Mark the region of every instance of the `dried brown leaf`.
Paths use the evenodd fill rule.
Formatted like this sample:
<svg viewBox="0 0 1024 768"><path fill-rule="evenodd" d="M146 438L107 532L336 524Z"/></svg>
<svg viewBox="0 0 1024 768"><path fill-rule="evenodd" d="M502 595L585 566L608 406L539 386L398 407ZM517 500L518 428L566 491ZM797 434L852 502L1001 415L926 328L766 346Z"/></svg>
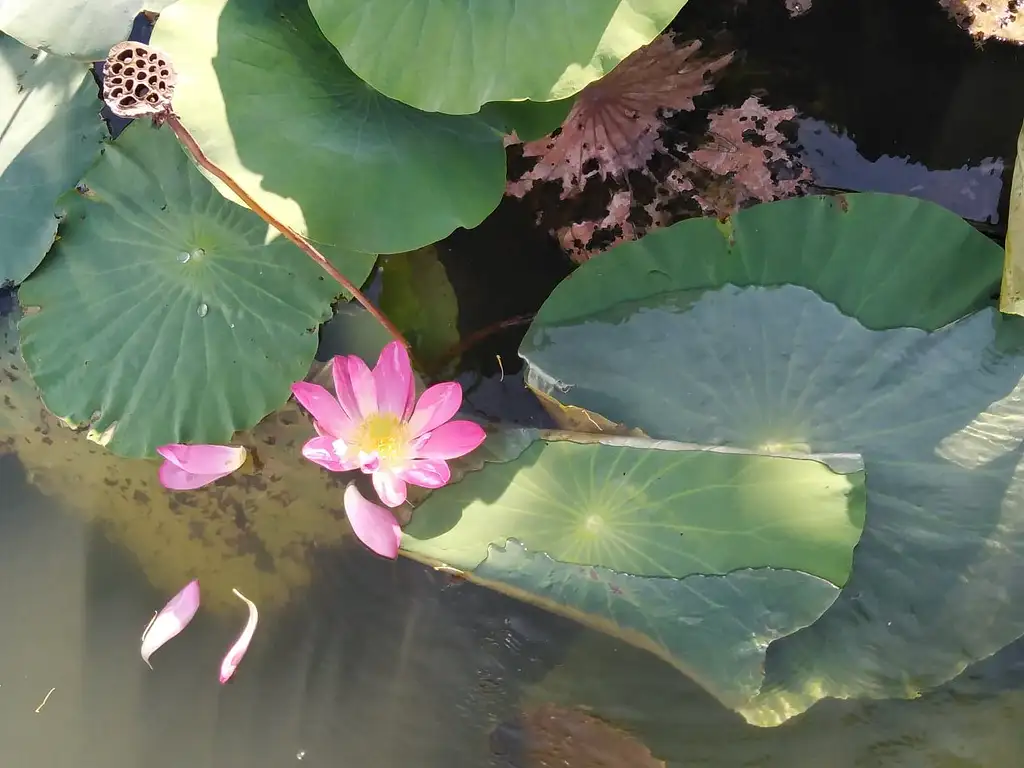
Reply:
<svg viewBox="0 0 1024 768"><path fill-rule="evenodd" d="M544 704L525 713L519 718L526 754L524 764L530 768L644 768L665 768L665 763L655 758L647 748L636 738L583 711L559 707L552 704Z"/></svg>
<svg viewBox="0 0 1024 768"><path fill-rule="evenodd" d="M751 96L740 107L724 109L710 115L709 140L674 165L657 183L653 201L637 204L633 188L614 191L605 216L599 219L575 222L554 232L555 237L573 260L579 263L620 243L636 239L653 229L670 225L684 218L703 215L725 216L751 204L802 195L810 191L812 180L809 170L790 154L785 145L786 139L779 126L797 115L794 109L771 110Z"/></svg>
<svg viewBox="0 0 1024 768"><path fill-rule="evenodd" d="M559 131L551 136L523 145L523 157L538 159L535 167L517 181L510 183L507 190L510 195L522 198L537 181L561 179L564 199L584 186L587 178L596 175L603 179L624 176L630 169L642 169L661 147L659 143L662 110L692 110L694 97L709 90L713 86L705 79L726 66L732 59L731 53L709 61L691 57L701 48L700 40L678 47L669 34L663 34L625 59L605 77L583 89Z"/></svg>
<svg viewBox="0 0 1024 768"><path fill-rule="evenodd" d="M1024 18L1021 14L1019 0L938 0L963 29L979 40L994 38L1016 43L1024 43Z"/></svg>
<svg viewBox="0 0 1024 768"><path fill-rule="evenodd" d="M770 201L803 194L811 180L810 172L790 156L783 146L787 138L779 130L779 125L796 117L795 109L771 110L752 96L739 107L721 110L710 117L710 132L715 139L690 154L693 163L717 176L729 178L733 183L724 198L714 199L710 194L704 195L705 209L718 215L729 214L748 204Z"/></svg>

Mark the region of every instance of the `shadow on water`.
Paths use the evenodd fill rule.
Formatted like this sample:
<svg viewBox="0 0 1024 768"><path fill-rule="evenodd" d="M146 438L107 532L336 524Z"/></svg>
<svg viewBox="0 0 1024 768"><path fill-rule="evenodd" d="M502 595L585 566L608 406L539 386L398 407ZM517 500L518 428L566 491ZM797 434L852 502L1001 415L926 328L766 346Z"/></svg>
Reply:
<svg viewBox="0 0 1024 768"><path fill-rule="evenodd" d="M7 611L0 627L0 753L11 768L179 768L251 768L297 766L543 768L523 760L524 734L517 728L519 709L543 702L595 708L638 736L670 766L957 768L1016 766L1024 752L1024 692L977 696L948 687L912 702L825 702L783 727L766 730L748 726L688 680L645 653L510 600L403 561L384 563L355 548L323 553L310 591L280 612L264 611L255 641L232 683L220 687L215 678L220 659L245 618L241 603L235 621L200 613L186 632L155 654L151 671L138 656L140 629L167 597L151 590L127 552L32 489L13 455L0 456L0 598Z"/></svg>
<svg viewBox="0 0 1024 768"><path fill-rule="evenodd" d="M404 560L384 562L355 547L321 554L312 587L297 601L279 611L264 610L255 641L231 683L219 686L216 677L221 658L245 621L242 603L232 621L201 611L187 631L154 655L152 671L139 659L139 637L150 615L168 598L151 590L127 551L107 539L101 530L60 511L28 484L13 454L0 457L0 600L8 609L0 628L0 743L5 765L39 768L234 766L492 766L489 733L496 723L514 714L520 686L551 668L559 651L578 630L573 625Z"/></svg>

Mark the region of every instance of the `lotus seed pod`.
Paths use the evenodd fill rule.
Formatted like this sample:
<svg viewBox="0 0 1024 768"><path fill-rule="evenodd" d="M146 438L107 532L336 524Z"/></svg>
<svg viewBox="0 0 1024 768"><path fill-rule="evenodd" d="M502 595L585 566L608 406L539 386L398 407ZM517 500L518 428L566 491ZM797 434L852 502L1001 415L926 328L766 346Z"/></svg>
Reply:
<svg viewBox="0 0 1024 768"><path fill-rule="evenodd" d="M171 114L171 102L176 81L176 73L166 54L145 44L132 41L117 43L110 51L104 65L102 95L104 101L115 115L126 118L153 117L159 119Z"/></svg>

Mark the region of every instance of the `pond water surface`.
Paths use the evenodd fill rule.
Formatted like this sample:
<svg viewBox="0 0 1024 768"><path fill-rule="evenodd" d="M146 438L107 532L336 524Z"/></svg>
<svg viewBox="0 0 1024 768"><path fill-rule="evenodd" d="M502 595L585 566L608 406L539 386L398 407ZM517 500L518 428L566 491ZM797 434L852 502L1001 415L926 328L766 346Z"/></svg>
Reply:
<svg viewBox="0 0 1024 768"><path fill-rule="evenodd" d="M384 562L353 546L323 553L310 589L289 606L263 611L254 644L230 685L220 686L215 676L220 659L245 617L211 617L202 611L187 631L154 655L152 671L139 659L139 637L149 617L169 597L151 588L130 551L30 487L13 454L0 459L0 764L14 768L260 768L303 767L418 768L544 766L525 759L516 714L540 702L592 706L631 730L670 766L1002 768L1024 762L1024 691L1013 690L1010 662L1021 655L1012 646L981 685L959 684L908 702L824 702L782 728L760 729L746 725L686 679L645 654L505 598L406 561Z"/></svg>

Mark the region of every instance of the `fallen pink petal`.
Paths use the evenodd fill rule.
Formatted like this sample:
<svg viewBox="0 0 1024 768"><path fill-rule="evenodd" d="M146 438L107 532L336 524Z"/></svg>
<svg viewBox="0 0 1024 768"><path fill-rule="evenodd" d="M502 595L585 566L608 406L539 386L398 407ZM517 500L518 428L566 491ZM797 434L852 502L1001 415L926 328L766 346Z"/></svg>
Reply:
<svg viewBox="0 0 1024 768"><path fill-rule="evenodd" d="M399 341L392 341L383 349L373 371L357 356L335 356L331 363L336 392L333 396L324 388L308 382L298 382L292 386L293 395L313 417L317 435L301 448L304 457L331 471L337 472L358 469L370 475L382 502L389 507L397 507L407 499L407 484L436 489L449 482L450 474L446 461L468 454L482 443L485 437L483 428L471 421L452 420L462 403L462 388L457 382L443 382L430 387L416 401L412 368L406 348Z"/></svg>
<svg viewBox="0 0 1024 768"><path fill-rule="evenodd" d="M191 621L199 608L201 599L198 580L193 580L177 593L151 621L144 631L141 641L141 657L152 668L149 660L152 654L182 631Z"/></svg>
<svg viewBox="0 0 1024 768"><path fill-rule="evenodd" d="M344 495L344 505L346 514L356 537L372 551L379 555L392 559L397 557L401 536L401 529L394 515L391 511L372 502L363 497L354 484L349 484Z"/></svg>
<svg viewBox="0 0 1024 768"><path fill-rule="evenodd" d="M239 469L245 462L248 454L246 448L242 446L195 444L168 444L157 448L157 453L165 459L159 470L159 479L162 486L170 490L181 491L198 489L229 475Z"/></svg>
<svg viewBox="0 0 1024 768"><path fill-rule="evenodd" d="M237 589L232 589L235 595L247 604L249 613L247 622L242 632L223 659L220 667L219 680L222 685L231 678L248 649L254 634L258 621L258 611L254 603L240 593Z"/></svg>

